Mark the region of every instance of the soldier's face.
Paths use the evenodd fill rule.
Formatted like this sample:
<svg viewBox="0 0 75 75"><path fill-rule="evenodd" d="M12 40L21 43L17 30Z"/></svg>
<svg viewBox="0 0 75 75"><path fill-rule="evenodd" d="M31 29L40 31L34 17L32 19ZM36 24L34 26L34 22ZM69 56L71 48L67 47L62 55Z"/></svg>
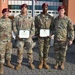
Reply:
<svg viewBox="0 0 75 75"><path fill-rule="evenodd" d="M24 7L21 9L22 13L27 13L27 9L28 8Z"/></svg>
<svg viewBox="0 0 75 75"><path fill-rule="evenodd" d="M61 9L58 11L59 15L64 15L65 11L64 9Z"/></svg>
<svg viewBox="0 0 75 75"><path fill-rule="evenodd" d="M41 9L43 9L43 12L47 12L48 8L48 6L45 6Z"/></svg>
<svg viewBox="0 0 75 75"><path fill-rule="evenodd" d="M9 17L9 12L4 12L3 15L6 19L7 18Z"/></svg>

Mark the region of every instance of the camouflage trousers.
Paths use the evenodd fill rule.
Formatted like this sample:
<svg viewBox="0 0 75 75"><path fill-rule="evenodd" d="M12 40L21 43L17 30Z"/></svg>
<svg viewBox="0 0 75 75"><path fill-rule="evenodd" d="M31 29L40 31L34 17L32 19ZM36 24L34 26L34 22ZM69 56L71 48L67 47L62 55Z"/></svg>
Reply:
<svg viewBox="0 0 75 75"><path fill-rule="evenodd" d="M21 63L22 63L23 57L24 49L25 47L27 51L28 61L30 63L34 62L33 61L33 53L32 46L32 42L30 41L22 41L18 40L17 42L18 52L17 50L18 56L18 61L16 62Z"/></svg>
<svg viewBox="0 0 75 75"><path fill-rule="evenodd" d="M12 47L12 43L10 42L5 42L7 41L3 42L0 42L0 64L4 64L5 60L6 57L6 60L11 60Z"/></svg>
<svg viewBox="0 0 75 75"><path fill-rule="evenodd" d="M57 41L59 42L54 43L54 49L56 62L59 62L57 63L61 62L65 62L66 58L66 54L68 45L67 42L61 42Z"/></svg>
<svg viewBox="0 0 75 75"><path fill-rule="evenodd" d="M39 59L42 60L43 58L47 60L48 59L48 55L50 46L50 38L38 38L39 51Z"/></svg>

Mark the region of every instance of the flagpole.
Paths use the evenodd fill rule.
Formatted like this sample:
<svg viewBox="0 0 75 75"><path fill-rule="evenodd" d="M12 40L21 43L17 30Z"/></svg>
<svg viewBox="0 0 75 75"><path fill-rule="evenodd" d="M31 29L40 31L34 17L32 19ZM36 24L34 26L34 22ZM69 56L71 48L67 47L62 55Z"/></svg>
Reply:
<svg viewBox="0 0 75 75"><path fill-rule="evenodd" d="M32 17L36 16L34 15L35 9L35 3L34 2L36 1L32 0Z"/></svg>

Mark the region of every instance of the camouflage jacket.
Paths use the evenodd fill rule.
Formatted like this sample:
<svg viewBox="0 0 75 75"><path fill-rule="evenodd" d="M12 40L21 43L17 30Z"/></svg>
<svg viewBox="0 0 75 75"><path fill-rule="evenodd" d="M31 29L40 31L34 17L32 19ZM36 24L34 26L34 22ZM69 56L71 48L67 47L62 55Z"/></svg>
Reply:
<svg viewBox="0 0 75 75"><path fill-rule="evenodd" d="M35 17L35 35L39 36L40 29L50 29L51 24L53 19L53 17L48 14L48 13L44 15L43 13L40 14Z"/></svg>
<svg viewBox="0 0 75 75"><path fill-rule="evenodd" d="M11 41L11 37L12 27L12 22L9 18L5 19L6 18L2 17L0 19L0 41Z"/></svg>
<svg viewBox="0 0 75 75"><path fill-rule="evenodd" d="M54 37L55 41L63 41L72 40L73 42L74 36L74 30L73 25L70 19L65 15L64 18L59 18L59 16L55 18L51 27L52 30L54 35L55 35L55 39Z"/></svg>
<svg viewBox="0 0 75 75"><path fill-rule="evenodd" d="M15 18L13 21L13 30L16 36L19 35L19 30L29 30L30 32L30 36L33 36L35 33L35 27L34 22L32 18L33 17L26 15L28 16L24 16L20 14L21 15L19 15L16 17Z"/></svg>

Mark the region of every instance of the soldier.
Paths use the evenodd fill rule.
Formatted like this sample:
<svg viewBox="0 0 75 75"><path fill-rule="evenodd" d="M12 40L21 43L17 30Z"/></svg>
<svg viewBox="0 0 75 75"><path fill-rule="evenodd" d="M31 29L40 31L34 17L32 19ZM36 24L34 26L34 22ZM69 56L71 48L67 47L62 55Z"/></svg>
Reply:
<svg viewBox="0 0 75 75"><path fill-rule="evenodd" d="M54 68L57 69L60 64L60 69L63 70L64 70L64 65L66 56L66 52L67 50L68 44L71 45L73 41L74 37L74 31L73 26L71 20L63 13L65 13L65 9L64 6L59 6L58 9L58 13L59 15L55 18L51 27L52 30L54 35L55 35L54 40L54 50L55 54L56 64L55 63Z"/></svg>
<svg viewBox="0 0 75 75"><path fill-rule="evenodd" d="M28 4L27 6L27 4L23 4L22 6L21 4L21 14L16 17L15 18L13 22L13 30L16 36L17 40L18 56L18 65L16 66L16 70L20 69L21 67L21 65L23 57L23 54L24 50L23 52L24 45L27 49L27 52L28 56L29 64L32 70L33 68L34 70L33 59L33 55L32 46L33 40L32 42L32 37L35 33L35 28L34 23L32 17L27 15ZM21 35L20 37L20 31L22 30L26 31L25 30L29 31L29 35L28 33L29 37L25 38L27 37L23 37L23 39ZM26 36L27 36L27 35L26 34Z"/></svg>
<svg viewBox="0 0 75 75"><path fill-rule="evenodd" d="M7 66L13 69L14 69L14 66L10 63L11 59L12 48L11 37L12 27L12 23L10 19L8 18L9 14L9 9L8 8L4 8L2 11L3 16L0 18L0 74L3 74L3 68L4 70L3 66L5 61L5 53L6 55L7 64L6 62Z"/></svg>
<svg viewBox="0 0 75 75"><path fill-rule="evenodd" d="M42 7L43 11L43 12L35 17L35 34L38 38L39 52L39 57L40 63L38 67L40 69L44 68L43 67L47 69L49 69L50 68L46 61L47 61L48 57L48 54L50 46L50 26L53 18L52 19L52 15L51 17L47 12L48 8L48 4L47 3L43 3ZM44 30L48 30L48 32L47 32L49 35L45 35L45 36L40 33L42 33L41 30L46 31Z"/></svg>

